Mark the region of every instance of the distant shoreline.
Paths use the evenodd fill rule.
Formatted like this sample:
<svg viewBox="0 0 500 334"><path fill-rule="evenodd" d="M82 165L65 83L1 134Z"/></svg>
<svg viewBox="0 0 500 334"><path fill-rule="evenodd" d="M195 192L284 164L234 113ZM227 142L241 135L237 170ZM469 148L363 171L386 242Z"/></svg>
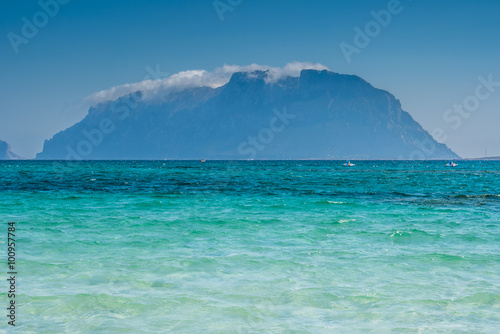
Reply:
<svg viewBox="0 0 500 334"><path fill-rule="evenodd" d="M496 156L498 157L491 157L473 158L464 158L460 160L469 161L500 161L500 156Z"/></svg>
<svg viewBox="0 0 500 334"><path fill-rule="evenodd" d="M286 161L321 161L344 162L347 160L360 162L367 161L407 161L405 162L441 161L500 161L500 156L498 157L468 158L452 159L439 159L417 160L405 160L383 159L345 159L273 159L254 159L250 160L246 159L230 159L226 160L218 159L206 159L206 162L210 161L215 162L233 161L235 162L242 161L253 162L259 162L267 161L271 162ZM88 162L99 161L103 162L108 161L185 161L200 162L200 159L160 159L162 160L154 159L88 159L76 160L44 159L39 159L18 158L14 159L0 159L0 161L25 161L48 162L70 162L74 163L81 162Z"/></svg>

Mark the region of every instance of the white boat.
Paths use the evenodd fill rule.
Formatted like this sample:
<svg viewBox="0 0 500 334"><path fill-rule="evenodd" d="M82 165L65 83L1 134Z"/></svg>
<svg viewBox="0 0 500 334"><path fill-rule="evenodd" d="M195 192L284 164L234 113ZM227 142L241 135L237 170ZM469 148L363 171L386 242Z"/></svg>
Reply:
<svg viewBox="0 0 500 334"><path fill-rule="evenodd" d="M345 161L347 162L342 165L346 167L352 167L356 165L352 163L349 161Z"/></svg>
<svg viewBox="0 0 500 334"><path fill-rule="evenodd" d="M452 161L451 161L447 164L445 165L448 167L454 167L458 165L459 164L457 164Z"/></svg>

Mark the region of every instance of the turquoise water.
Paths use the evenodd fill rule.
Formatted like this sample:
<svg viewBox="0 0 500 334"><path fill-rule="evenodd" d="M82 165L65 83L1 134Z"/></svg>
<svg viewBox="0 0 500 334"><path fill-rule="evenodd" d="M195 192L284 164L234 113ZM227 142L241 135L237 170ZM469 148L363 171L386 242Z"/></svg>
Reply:
<svg viewBox="0 0 500 334"><path fill-rule="evenodd" d="M70 164L46 162L0 162L0 215L6 237L7 221L17 221L18 287L17 331L21 333L427 333L497 333L500 326L500 162L461 162L456 168L446 168L444 162L392 162L376 161L356 162L356 167L346 168L336 161L243 162L83 162ZM2 301L7 308L6 282L3 278ZM1 251L6 254L6 239L2 238ZM0 330L4 331L7 326L4 314Z"/></svg>

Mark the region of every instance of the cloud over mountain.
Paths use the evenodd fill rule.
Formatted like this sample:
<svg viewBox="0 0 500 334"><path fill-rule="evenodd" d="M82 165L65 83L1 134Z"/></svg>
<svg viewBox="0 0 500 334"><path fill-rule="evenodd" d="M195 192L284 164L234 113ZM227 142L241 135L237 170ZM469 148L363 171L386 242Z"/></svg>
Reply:
<svg viewBox="0 0 500 334"><path fill-rule="evenodd" d="M109 89L100 91L90 95L85 99L88 106L94 106L104 101L113 100L136 91L142 91L145 99L152 99L160 97L165 94L179 91L187 88L202 87L208 87L215 88L220 87L228 83L233 74L239 72L246 72L251 73L257 71L267 71L266 83L275 82L285 77L299 77L302 70L306 69L323 70L329 70L326 66L318 63L300 62L292 62L282 67L273 67L255 64L245 66L233 65L225 65L212 71L200 70L193 70L183 71L161 79L150 79L135 83L126 84L113 87Z"/></svg>

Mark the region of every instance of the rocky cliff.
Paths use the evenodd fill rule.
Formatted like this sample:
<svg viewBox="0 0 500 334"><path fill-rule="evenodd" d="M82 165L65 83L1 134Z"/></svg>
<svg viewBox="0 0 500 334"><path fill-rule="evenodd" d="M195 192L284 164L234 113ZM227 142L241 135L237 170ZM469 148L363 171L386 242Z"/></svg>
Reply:
<svg viewBox="0 0 500 334"><path fill-rule="evenodd" d="M217 88L203 87L188 88L167 94L161 98L149 99L140 91L94 106L82 121L63 131L46 141L42 152L37 155L38 159L279 159L457 159L457 155L443 144L437 143L401 106L400 102L389 92L376 88L357 76L339 74L324 70L303 70L298 77L286 77L270 82L267 71L242 72L234 73L228 83Z"/></svg>

